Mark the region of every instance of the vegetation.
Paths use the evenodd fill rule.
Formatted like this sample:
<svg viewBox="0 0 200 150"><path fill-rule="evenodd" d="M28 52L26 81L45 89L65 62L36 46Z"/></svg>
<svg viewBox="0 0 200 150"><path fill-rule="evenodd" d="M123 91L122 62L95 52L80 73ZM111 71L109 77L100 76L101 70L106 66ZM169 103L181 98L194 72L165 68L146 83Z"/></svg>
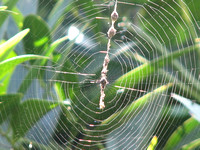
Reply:
<svg viewBox="0 0 200 150"><path fill-rule="evenodd" d="M34 3L24 0L1 0L0 5L0 115L0 149L113 149L117 148L144 149L152 150L157 149L196 149L200 147L200 126L199 122L200 84L199 78L200 70L199 62L200 58L199 39L200 5L198 0L194 0L190 2L178 0L174 3L170 0L160 1L135 0L118 1L116 8L119 15L118 20L111 25L116 27L117 33L112 39L106 34L111 24L110 15L114 9L114 5L116 1L80 0L75 1L71 0L38 0ZM102 68L106 52L109 56L109 62L105 68L109 70L105 75L107 83L102 85ZM102 93L106 95L103 99L105 104L99 110L99 101ZM107 49L108 40L109 44Z"/></svg>

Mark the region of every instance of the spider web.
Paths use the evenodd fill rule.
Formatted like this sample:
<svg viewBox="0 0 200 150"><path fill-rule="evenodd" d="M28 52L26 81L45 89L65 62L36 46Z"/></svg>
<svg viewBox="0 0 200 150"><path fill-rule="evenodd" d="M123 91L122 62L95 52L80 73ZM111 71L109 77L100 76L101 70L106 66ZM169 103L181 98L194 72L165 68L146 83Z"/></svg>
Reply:
<svg viewBox="0 0 200 150"><path fill-rule="evenodd" d="M17 91L29 69L36 70L38 76L27 79L32 81L22 101L29 99L44 99L48 101L50 105L59 103L60 105L49 111L27 132L26 137L30 141L39 143L38 148L41 150L43 145L53 149L146 149L155 134L158 138L157 148L161 149L171 134L189 115L184 107L171 97L171 93L175 93L193 100L199 100L198 94L199 80L199 52L195 51L190 52L170 61L163 61L163 68L157 63L153 64L157 70L145 78L143 73L139 76L131 76L130 80L125 78L119 85L114 84L121 76L125 75L132 70L148 62L162 58L173 53L190 47L194 49L198 42L199 30L199 20L196 0L187 1L145 1L140 3L128 0L118 1L117 11L120 16L115 25L117 32L111 42L111 48L109 52L110 60L108 71L108 84L105 91L105 107L103 110L99 109L100 87L100 81L101 71L105 55L107 40L107 32L111 24L110 17L114 7L115 1L105 1L94 0L86 2L78 0L65 2L61 5L51 14L54 18L59 17L64 18L51 35L53 41L65 36L69 38L55 50L53 59L43 66L35 65L28 63L19 65L10 83L9 92ZM174 85L156 95L151 95L148 102L131 111L125 111L127 107L143 96L149 94L156 89L171 82ZM37 111L31 113L36 114L46 109L42 105L39 107L29 105ZM48 18L44 17L49 24L51 30L53 22L48 22ZM37 6L37 1L31 4ZM48 2L44 8L48 9ZM194 134L194 139L198 136ZM33 145L29 143L27 147ZM110 122L106 121L112 118Z"/></svg>

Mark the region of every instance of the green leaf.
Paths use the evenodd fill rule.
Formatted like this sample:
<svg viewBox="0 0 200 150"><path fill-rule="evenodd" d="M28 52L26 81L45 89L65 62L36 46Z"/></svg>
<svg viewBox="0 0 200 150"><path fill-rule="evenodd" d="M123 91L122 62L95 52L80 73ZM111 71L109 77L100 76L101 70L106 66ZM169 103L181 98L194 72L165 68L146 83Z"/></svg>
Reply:
<svg viewBox="0 0 200 150"><path fill-rule="evenodd" d="M179 126L170 137L166 143L165 147L164 145L164 150L175 149L179 148L177 147L179 144L179 147L182 140L184 142L189 134L191 134L189 138L190 138L191 141L193 137L194 138L195 138L193 134L195 134L192 132L198 132L194 130L197 129L199 129L200 125L200 123L193 118L191 118L187 120L182 124L184 125Z"/></svg>
<svg viewBox="0 0 200 150"><path fill-rule="evenodd" d="M57 95L59 99L60 101L61 99L61 101L66 99L65 92L64 93L64 88L63 88L61 83L55 83L54 88Z"/></svg>
<svg viewBox="0 0 200 150"><path fill-rule="evenodd" d="M10 81L11 78L14 70L15 69L11 70L6 74L4 74L2 75L3 79L2 78L0 83L1 84L0 87L0 94L6 94Z"/></svg>
<svg viewBox="0 0 200 150"><path fill-rule="evenodd" d="M7 10L6 11L7 7L8 6L5 6L1 8L0 6L0 12L5 12L10 13L16 15L18 15L18 13L13 11Z"/></svg>
<svg viewBox="0 0 200 150"><path fill-rule="evenodd" d="M0 54L0 61L4 60L8 55L14 46L20 42L27 34L30 30L28 29L24 29L24 30L20 32L14 36L4 43L0 45L0 51L1 49Z"/></svg>
<svg viewBox="0 0 200 150"><path fill-rule="evenodd" d="M2 62L0 62L0 72L4 72L4 73L9 71L15 67L19 64L29 60L38 59L48 59L48 57L41 56L35 55L23 55L19 56L13 57Z"/></svg>
<svg viewBox="0 0 200 150"><path fill-rule="evenodd" d="M135 5L136 4L139 4L143 5L147 2L149 1L147 0L134 0ZM131 0L127 0L127 4L128 3L132 4L134 2ZM118 2L119 4L121 3L119 2ZM123 5L123 2L122 3Z"/></svg>
<svg viewBox="0 0 200 150"><path fill-rule="evenodd" d="M180 81L177 77L172 75L170 72L166 72L163 67L158 70L158 74L162 74L162 75L166 76L166 82L171 82L172 80L174 84L175 82L177 86L177 90L179 89L180 91L180 89L184 91L185 93L189 92L195 99L199 99L200 98L200 94L198 94L198 91L196 89L192 88L191 88L187 85ZM149 61L139 54L136 53L132 59L134 59L143 64L149 62ZM190 81L194 81L195 84L196 80L193 78L192 77L191 73L189 76L188 75ZM179 64L180 64L176 59L175 61L171 62L176 65ZM183 71L186 75L186 72L188 72L185 68ZM179 69L182 71L183 68ZM186 76L183 77L186 78ZM180 68L179 66L178 68Z"/></svg>
<svg viewBox="0 0 200 150"><path fill-rule="evenodd" d="M122 110L112 115L107 119L102 122L102 125L109 124L107 123L113 122L117 122L120 120L118 119L126 118L126 116L130 113L138 114L136 113L140 111L140 109L141 109L151 101L152 101L152 98L150 101L150 97L151 98L154 97L154 99L153 100L155 100L156 98L153 96L156 96L165 91L170 87L173 85L170 83L166 85L164 85L147 94L138 99L128 106Z"/></svg>
<svg viewBox="0 0 200 150"><path fill-rule="evenodd" d="M189 150L196 149L200 147L200 138L199 138L195 140L186 145L185 144L182 148L182 150Z"/></svg>
<svg viewBox="0 0 200 150"><path fill-rule="evenodd" d="M169 84L165 85L162 86L154 90L139 98L126 107L113 114L106 119L99 125L95 128L95 131L97 132L89 133L87 134L91 134L94 136L90 136L93 138L92 140L98 140L100 137L103 141L103 138L100 136L99 138L95 139L95 136L103 134L104 135L106 135L121 126L121 124L126 124L132 118L136 117L145 107L151 104L149 103L154 103L160 96L164 92L169 89L172 85L170 82ZM91 140L90 138L91 137L87 137L86 136L87 140ZM106 136L102 136L104 137ZM101 132L98 132L99 131Z"/></svg>
<svg viewBox="0 0 200 150"><path fill-rule="evenodd" d="M11 124L11 125L13 129L13 135L14 140L16 140L21 137L25 136L25 135L30 128L37 122L48 112L54 108L58 105L58 103L50 101L42 100L27 100L21 104L15 113L14 112L12 117Z"/></svg>
<svg viewBox="0 0 200 150"><path fill-rule="evenodd" d="M0 6L0 11L5 10L9 7L6 6Z"/></svg>
<svg viewBox="0 0 200 150"><path fill-rule="evenodd" d="M162 67L168 62L169 62L173 61L171 60L176 58L193 50L194 50L198 49L193 47L188 47L188 48L176 51L167 55L153 60L154 61L144 63L144 64L132 70L126 74L117 79L113 85L111 86L112 88L107 87L106 91L104 92L106 93L105 102L110 99L113 99L113 92L116 93L116 90L114 90L113 86L127 87L128 85L128 88L133 86L130 84L136 84L140 82L145 80L143 79L152 74L161 67ZM81 113L85 112L84 113L88 111L85 107L86 104L83 105L79 104L79 107L83 107L79 113L81 117L81 114L83 118L84 114ZM95 96L93 101L94 103L98 103L99 99L100 96ZM114 101L113 104L106 104L106 108L108 108L108 110L110 106L114 104ZM107 117L109 113L107 113L102 117ZM89 104L88 103L87 107L90 108ZM83 104L85 102L84 100Z"/></svg>
<svg viewBox="0 0 200 150"><path fill-rule="evenodd" d="M8 72L2 72L0 75L0 83L2 84L0 88L0 94L5 94L7 91L7 89L9 85L10 79L14 70L14 68L12 69ZM6 59L10 58L15 57L17 56L15 52L13 50L8 56Z"/></svg>
<svg viewBox="0 0 200 150"><path fill-rule="evenodd" d="M178 14L182 14L183 10L186 13L184 9L178 5L172 2L168 1L164 2L162 1L152 0L156 3L149 2L148 1L142 10L141 8L138 14L138 21L139 25L143 30L146 33L148 33L152 35L155 34L156 38L162 43L167 45L168 46L173 45L171 46L175 46L179 44L187 42L187 40L189 40L190 35L190 31L187 30L187 27L183 19L185 18ZM174 40L174 38L178 38L176 37L180 37L176 40ZM164 8L166 9L160 9L160 7ZM168 30L171 29L171 31Z"/></svg>
<svg viewBox="0 0 200 150"><path fill-rule="evenodd" d="M17 12L18 15L12 15L12 17L14 20L19 29L22 29L23 25L24 16L23 15L17 7L13 8L13 11Z"/></svg>
<svg viewBox="0 0 200 150"><path fill-rule="evenodd" d="M62 43L68 39L68 37L66 36L61 38L60 38L55 41L52 43L51 43L49 47L45 50L43 55L45 56L49 56L52 55L52 54L57 47ZM45 64L46 62L46 60L44 60L40 63L38 62L34 63L37 65L41 65L41 66Z"/></svg>
<svg viewBox="0 0 200 150"><path fill-rule="evenodd" d="M24 40L23 40L25 48L26 53L31 54L42 54L47 47L48 47L51 42L51 38L49 29L45 21L40 18L39 16L33 15L28 15L24 20L23 25L23 29L28 28L30 29L30 32Z"/></svg>
<svg viewBox="0 0 200 150"><path fill-rule="evenodd" d="M9 94L5 95L0 95L0 115L1 113L0 118L0 124L5 120L9 118L7 117L11 114L9 113L15 113L16 110L19 106L22 95L23 94Z"/></svg>
<svg viewBox="0 0 200 150"><path fill-rule="evenodd" d="M20 86L19 90L17 90L21 93L22 92L24 93L27 89L31 83L32 81L28 79L32 78L32 79L36 77L37 75L38 77L38 70L36 69L31 69L27 75L26 75L25 79L21 85ZM59 39L55 41L47 48L46 49L43 54L44 56L48 56L52 55L53 51L63 42L69 38L65 36L65 37ZM41 60L43 61L37 60L39 61L35 61L34 65L38 65L42 66L45 65L45 64L47 60Z"/></svg>
<svg viewBox="0 0 200 150"><path fill-rule="evenodd" d="M5 21L9 14L9 13L4 11L0 11L0 28L4 22ZM7 10L12 10L12 9L16 4L18 1L19 0L9 0L8 2L3 5L7 6Z"/></svg>
<svg viewBox="0 0 200 150"><path fill-rule="evenodd" d="M156 71L160 68L165 66L168 63L172 62L172 60L177 58L192 51L197 50L198 50L197 45L196 47L192 46L191 47L183 48L185 49L178 50L172 53L170 53L166 55L155 59L149 62L145 63L142 65L130 71L116 80L115 85L123 86L126 87L127 82L129 83L136 84L143 80L147 77L154 73ZM130 86L130 84L127 85Z"/></svg>
<svg viewBox="0 0 200 150"><path fill-rule="evenodd" d="M179 78L180 81L184 79L185 81L183 82L191 82L196 84L192 84L192 87L195 87L190 89L194 90L192 95L197 95L194 97L198 100L200 100L196 93L199 93L200 91L199 85L200 83L195 77L188 69L188 68L183 66L179 60L175 60L169 63L173 63L170 66L179 72L179 74L177 78ZM164 45L160 43L156 37L150 33L149 34L143 30L139 29L135 29L135 26L127 26L128 29L138 35L146 39L144 40L147 41L148 44L152 43L161 55L166 54L164 55L168 54L167 55L171 53L171 48L167 47L166 42ZM191 55L196 55L195 53L197 52L198 54L199 50L196 51L192 52ZM186 89L186 87L185 86L180 89ZM195 64L198 66L199 63ZM195 48L195 45L191 45L194 46ZM180 50L182 50L178 48L180 47L177 48ZM197 49L199 49L198 46ZM194 63L196 63L195 61ZM171 74L170 75L171 77Z"/></svg>

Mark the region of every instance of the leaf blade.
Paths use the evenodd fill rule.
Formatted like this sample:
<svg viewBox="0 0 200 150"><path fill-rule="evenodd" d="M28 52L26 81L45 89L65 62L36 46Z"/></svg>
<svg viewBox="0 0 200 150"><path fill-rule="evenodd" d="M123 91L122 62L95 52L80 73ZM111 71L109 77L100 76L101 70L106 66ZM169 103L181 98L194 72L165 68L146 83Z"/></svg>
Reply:
<svg viewBox="0 0 200 150"><path fill-rule="evenodd" d="M8 2L3 5L7 6L7 10L12 10L12 9L16 4L18 1L19 0L9 0ZM6 12L0 12L0 28L8 16L10 14Z"/></svg>
<svg viewBox="0 0 200 150"><path fill-rule="evenodd" d="M142 65L130 71L116 80L115 83L115 85L118 85L126 87L126 81L129 80L129 82L136 84L140 82L140 80L142 80L153 73L159 69L157 68L163 67L167 62L171 62L172 60L177 58L184 54L188 53L195 50L198 50L198 46L196 45L194 48L193 46L182 49L183 50L178 50L172 53L167 54L166 56L160 57L157 59L155 59L152 61L145 63ZM124 81L125 79L125 83Z"/></svg>
<svg viewBox="0 0 200 150"><path fill-rule="evenodd" d="M182 124L184 125L179 126L170 137L166 143L163 149L166 150L175 148L181 141L182 140L184 140L184 136L185 136L191 132L200 125L197 120L193 119L195 118L191 118L187 120Z"/></svg>
<svg viewBox="0 0 200 150"><path fill-rule="evenodd" d="M14 133L13 135L14 140L16 140L21 137L25 136L25 135L31 127L33 127L34 124L39 121L39 119L43 117L48 112L57 106L58 103L44 100L37 100L33 99L31 100L27 100L20 105L18 110L12 115L11 124ZM33 113L34 112L36 113Z"/></svg>
<svg viewBox="0 0 200 150"><path fill-rule="evenodd" d="M49 30L48 26L44 20L38 16L34 15L28 15L28 16L24 18L23 25L23 29L28 28L30 29L30 35L29 33L25 39L23 39L23 40L26 53L31 54L40 54L40 56L43 52L49 45L51 41L50 31Z"/></svg>
<svg viewBox="0 0 200 150"><path fill-rule="evenodd" d="M0 72L4 72L4 73L9 71L11 69L15 67L19 64L29 60L38 59L48 59L48 57L41 56L37 55L21 55L19 56L13 57L2 62L0 62Z"/></svg>
<svg viewBox="0 0 200 150"><path fill-rule="evenodd" d="M200 138L199 138L195 140L186 145L185 144L182 148L182 150L194 149L200 147Z"/></svg>
<svg viewBox="0 0 200 150"><path fill-rule="evenodd" d="M8 94L6 95L0 95L0 113L1 115L0 120L0 124L5 120L8 118L9 114L13 112L13 114L18 106L19 106L22 95L23 94Z"/></svg>
<svg viewBox="0 0 200 150"><path fill-rule="evenodd" d="M139 111L139 108L141 108L146 104L148 103L148 99L154 95L157 95L162 92L166 90L173 85L170 83L166 85L164 85L147 94L138 99L124 109L122 110L124 111L120 111L112 115L107 119L102 122L102 124L108 124L108 123L113 121L113 118L114 120L116 116L119 115L118 119L119 118L123 118L124 117L125 119L125 115L129 112L133 112L131 111L135 112Z"/></svg>
<svg viewBox="0 0 200 150"><path fill-rule="evenodd" d="M0 50L1 48L0 55L0 61L4 60L10 52L15 45L17 44L29 33L30 29L26 28L28 29L25 29L14 36L4 43L0 45Z"/></svg>

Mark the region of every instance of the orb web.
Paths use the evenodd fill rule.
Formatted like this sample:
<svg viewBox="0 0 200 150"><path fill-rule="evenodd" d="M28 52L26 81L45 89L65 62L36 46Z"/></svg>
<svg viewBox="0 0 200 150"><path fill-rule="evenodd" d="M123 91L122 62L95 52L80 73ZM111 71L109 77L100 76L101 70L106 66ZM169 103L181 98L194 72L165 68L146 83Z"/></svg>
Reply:
<svg viewBox="0 0 200 150"><path fill-rule="evenodd" d="M111 45L109 53L110 61L107 74L109 83L105 89L105 109L99 108L101 70L106 52L106 46L108 41L107 32L111 24L110 16L114 8L115 1L103 1L95 0L87 1L78 0L65 2L49 12L54 21L43 15L43 19L46 20L51 31L50 35L53 41L63 37L67 39L53 51L51 58L42 66L31 63L26 63L19 65L11 82L17 86L26 79L31 82L23 99L24 102L28 99L42 99L49 102L49 106L56 105L52 110L46 110L46 106L40 105L28 105L27 109L35 110L27 118L34 117L33 113L39 115L42 111L47 112L35 123L25 136L30 141L37 142L39 148L46 147L54 149L146 149L155 134L158 138L157 148L162 148L170 134L179 126L182 120L189 116L186 112L184 116L180 116L179 113L184 112L185 108L178 102L171 97L171 93L176 93L191 99L199 100L198 94L199 88L199 52L196 51L198 42L199 30L199 23L198 10L194 7L197 3L196 0L187 1L151 1L137 2L126 0L117 2L118 4L117 10L119 17L115 25L117 32L111 41ZM151 69L144 69L137 74L137 76L128 74L135 69L141 70L141 66L151 63ZM176 52L181 52L186 48L192 49L189 53L183 54L175 58L172 54ZM151 94L161 87L171 85L170 87L156 94ZM148 100L142 104L133 103L146 96ZM24 78L31 69L32 72L29 79ZM10 84L10 90L17 90ZM32 123L26 122L25 126L29 126ZM42 7L48 9L48 3ZM40 8L40 3L33 3ZM169 56L167 60L165 56Z"/></svg>

